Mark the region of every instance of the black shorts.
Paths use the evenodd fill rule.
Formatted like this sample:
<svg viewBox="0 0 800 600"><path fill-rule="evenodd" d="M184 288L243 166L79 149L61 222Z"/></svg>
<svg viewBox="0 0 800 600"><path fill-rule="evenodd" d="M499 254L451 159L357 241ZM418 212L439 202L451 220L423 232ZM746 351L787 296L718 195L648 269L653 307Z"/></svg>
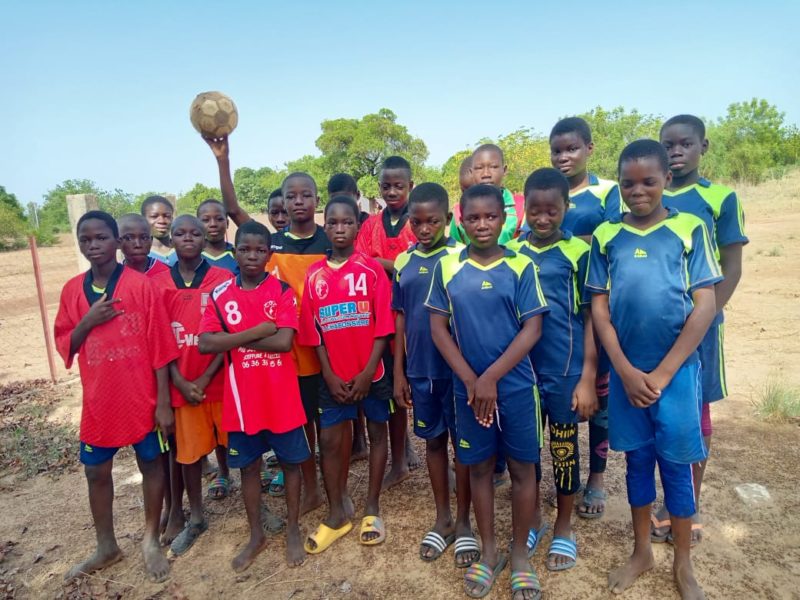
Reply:
<svg viewBox="0 0 800 600"><path fill-rule="evenodd" d="M299 376L298 380L301 398L307 421L308 424L319 420L320 390L324 383L320 374L314 374L306 376Z"/></svg>

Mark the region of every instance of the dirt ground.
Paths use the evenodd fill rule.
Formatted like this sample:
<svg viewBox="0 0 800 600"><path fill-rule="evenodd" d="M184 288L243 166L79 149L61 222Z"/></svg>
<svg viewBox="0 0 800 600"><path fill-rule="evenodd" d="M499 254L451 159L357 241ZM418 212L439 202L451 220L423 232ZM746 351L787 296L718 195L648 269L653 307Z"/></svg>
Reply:
<svg viewBox="0 0 800 600"><path fill-rule="evenodd" d="M173 562L170 581L153 585L144 578L138 546L144 528L139 478L131 452L122 450L115 464L115 524L126 560L77 584L62 587L62 576L69 566L93 551L94 536L83 477L63 432L77 425L80 410L79 385L69 384L43 391L46 402L8 388L4 405L0 403L0 423L13 444L25 442L18 415L47 424L36 439L41 449L55 453L41 468L5 459L0 485L0 596L23 598L159 598L180 600L224 597L309 598L462 598L461 572L453 567L452 550L432 565L418 559L418 544L433 520L432 497L424 467L383 497L382 508L388 531L388 542L374 549L360 546L353 532L322 555L309 558L301 568L289 569L284 564L285 543L279 535L246 573L236 577L228 563L246 539L245 517L238 492L226 500L208 503L210 528L188 555ZM800 430L797 423L778 425L757 420L752 403L770 377L800 386L800 342L800 260L800 172L783 180L741 190L751 244L745 248L744 278L727 312L726 345L730 398L714 406L714 442L703 495L705 537L694 553L697 575L709 598L800 598L800 512L796 498L800 459ZM605 517L598 521L575 520L579 554L579 564L569 572L552 574L544 568L546 541L533 560L548 598L610 598L605 586L607 571L626 557L633 545L625 493L623 456L611 453L608 472L609 501ZM0 383L48 376L38 313L27 251L0 255L0 307ZM677 598L670 578L671 546L655 546L657 566L623 595L628 599ZM52 320L60 287L76 268L70 244L41 250ZM767 486L773 500L761 508L749 508L735 495L735 485L751 482ZM508 540L510 523L509 488L497 491L498 528L501 544ZM363 505L366 487L365 463L352 465L350 488L359 510ZM503 572L490 598L509 598L509 574ZM325 509L319 509L301 519L306 532L315 528ZM267 497L266 502L276 512L286 512L281 500ZM544 517L552 523L554 512L548 506ZM59 366L62 379L75 378Z"/></svg>

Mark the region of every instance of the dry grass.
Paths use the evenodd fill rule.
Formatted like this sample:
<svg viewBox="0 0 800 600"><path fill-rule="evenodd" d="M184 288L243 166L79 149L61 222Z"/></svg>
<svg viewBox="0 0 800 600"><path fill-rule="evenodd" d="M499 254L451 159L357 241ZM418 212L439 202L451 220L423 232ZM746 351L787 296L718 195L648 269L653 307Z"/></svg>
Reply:
<svg viewBox="0 0 800 600"><path fill-rule="evenodd" d="M779 375L772 374L756 393L752 401L755 408L756 416L763 420L778 423L784 423L800 419L800 387L791 385Z"/></svg>

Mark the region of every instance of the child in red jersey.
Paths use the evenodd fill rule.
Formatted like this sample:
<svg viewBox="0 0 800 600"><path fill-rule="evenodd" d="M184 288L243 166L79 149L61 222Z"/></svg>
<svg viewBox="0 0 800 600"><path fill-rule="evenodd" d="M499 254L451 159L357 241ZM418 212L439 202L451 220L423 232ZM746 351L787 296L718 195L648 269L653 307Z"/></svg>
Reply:
<svg viewBox="0 0 800 600"><path fill-rule="evenodd" d="M151 277L159 273L168 271L169 267L163 262L149 255L153 240L148 222L141 214L130 213L124 215L117 220L120 237L120 249L124 257L123 265Z"/></svg>
<svg viewBox="0 0 800 600"><path fill-rule="evenodd" d="M320 553L352 529L353 505L346 488L352 439L351 420L356 419L359 406L364 406L370 443L368 496L360 531L360 543L373 546L386 540L385 527L379 515L379 499L387 458L387 428L392 402L392 388L381 358L394 327L390 304L391 293L389 281L378 262L355 250L353 243L358 231L358 208L351 196L334 196L325 207L325 230L333 246L329 258L314 264L308 270L301 313L300 343L315 347L321 364L324 383L320 391L320 441L323 477L329 504L329 515L308 539L305 546L307 553Z"/></svg>
<svg viewBox="0 0 800 600"><path fill-rule="evenodd" d="M83 391L80 436L80 458L88 481L90 505L97 539L97 549L91 557L71 568L64 577L68 580L103 568L123 559L114 534L112 510L114 494L112 476L113 458L119 447L133 445L143 480L145 526L142 547L146 572L152 581L163 581L169 573L169 565L159 546L159 516L164 490L162 463L158 459L164 449L162 441L174 423L170 405L167 366L178 354L165 314L159 309L157 293L144 276L117 263L116 254L119 244L119 231L113 217L103 211L89 211L78 220L77 233L80 249L91 265L90 270L69 280L63 288L55 324L56 346L68 369L77 353Z"/></svg>
<svg viewBox="0 0 800 600"><path fill-rule="evenodd" d="M170 548L175 557L184 554L208 527L203 511L202 492L202 458L220 446L224 449L227 444L227 436L221 425L222 401L224 378L221 370L223 355L201 355L198 350L198 339L201 319L212 292L218 285L232 278L230 271L209 265L202 255L205 231L202 222L190 215L181 215L172 222L171 236L178 260L176 264L153 278L153 284L160 291L181 355L170 365L172 405L175 411L177 456L176 460L182 471L191 512L189 521L171 543ZM209 488L209 497L224 498L230 490L229 475L225 452L217 452L220 472Z"/></svg>
<svg viewBox="0 0 800 600"><path fill-rule="evenodd" d="M298 522L301 484L300 465L311 456L303 426L306 419L300 396L296 369L290 353L298 323L295 294L288 285L264 271L270 255L270 235L265 225L249 220L236 231L235 252L241 275L224 283L214 290L205 311L200 329L199 351L205 354L225 353L226 374L221 425L228 434L228 463L231 468L241 468L242 493L250 529L250 541L231 563L235 571L240 572L248 568L265 547L264 520L269 515L262 515L260 474L263 454L272 447L285 475L287 514L287 561L290 566L300 566L305 558Z"/></svg>

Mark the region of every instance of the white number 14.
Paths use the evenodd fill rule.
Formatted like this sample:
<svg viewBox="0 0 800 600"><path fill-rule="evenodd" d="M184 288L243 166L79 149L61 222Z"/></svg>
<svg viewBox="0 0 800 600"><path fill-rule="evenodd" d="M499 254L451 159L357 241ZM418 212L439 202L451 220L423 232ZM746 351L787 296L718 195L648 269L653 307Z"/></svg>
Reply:
<svg viewBox="0 0 800 600"><path fill-rule="evenodd" d="M361 292L365 297L367 293L366 277L365 273L361 273L356 281L354 274L349 273L344 276L344 278L348 283L349 287L348 296L356 296L356 292Z"/></svg>

